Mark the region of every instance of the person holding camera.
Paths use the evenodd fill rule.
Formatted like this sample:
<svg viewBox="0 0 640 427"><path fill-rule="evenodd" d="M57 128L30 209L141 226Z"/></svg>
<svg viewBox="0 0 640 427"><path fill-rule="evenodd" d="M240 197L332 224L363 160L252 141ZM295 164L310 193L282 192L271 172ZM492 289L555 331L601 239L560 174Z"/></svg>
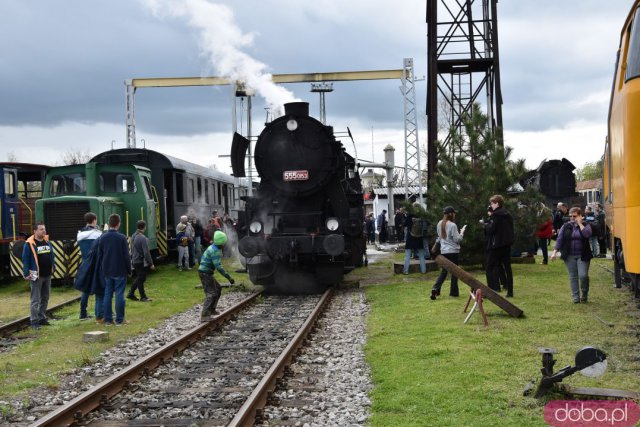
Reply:
<svg viewBox="0 0 640 427"><path fill-rule="evenodd" d="M591 259L593 257L589 243L589 240L592 234L591 226L583 219L580 207L574 207L569 210L570 220L562 226L558 234L554 250L551 256L552 261L556 259L559 251L568 271L573 303L576 304L581 302L586 303L588 299L589 283L589 278L588 273Z"/></svg>
<svg viewBox="0 0 640 427"><path fill-rule="evenodd" d="M440 254L456 265L459 261L460 243L463 239L464 232L466 228L466 224L459 232L455 223L456 211L452 206L446 206L443 211L443 218L438 223L436 227L437 238L436 243L440 243ZM432 289L430 299L435 300L440 294L441 287L447 276L447 270L443 268ZM458 278L452 274L451 279L450 296L459 297Z"/></svg>
<svg viewBox="0 0 640 427"><path fill-rule="evenodd" d="M514 240L514 232L513 219L511 215L504 207L504 198L500 195L495 195L490 198L490 204L492 211L490 218L484 223L487 245L486 271L487 285L494 290L500 289L500 281L503 277L502 283L506 286L507 292L506 297L513 297L513 277L511 265L511 246Z"/></svg>

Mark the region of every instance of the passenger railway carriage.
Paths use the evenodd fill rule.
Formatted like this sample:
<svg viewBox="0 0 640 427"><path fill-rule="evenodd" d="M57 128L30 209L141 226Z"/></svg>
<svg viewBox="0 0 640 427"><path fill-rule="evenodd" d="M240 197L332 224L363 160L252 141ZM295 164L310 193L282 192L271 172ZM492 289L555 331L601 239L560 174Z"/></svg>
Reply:
<svg viewBox="0 0 640 427"><path fill-rule="evenodd" d="M630 279L636 296L640 298L640 120L640 0L636 0L633 5L622 29L613 80L608 121L608 134L605 146L603 188L607 226L610 230L612 251L614 255L615 277L616 286L620 287L625 276Z"/></svg>
<svg viewBox="0 0 640 427"><path fill-rule="evenodd" d="M151 172L151 180L152 194L159 207L159 221L161 232L159 238L160 254L167 255L167 242L172 243L175 236L175 226L179 221L180 216L186 214L195 215L205 224L214 209L218 210L221 216L223 212L228 212L232 217L237 217L237 212L243 209L244 202L240 202L240 197L245 196L247 192L246 187L238 184L238 180L227 174L154 151L146 149L133 148L112 150L97 155L90 161L103 164L133 164L147 167Z"/></svg>

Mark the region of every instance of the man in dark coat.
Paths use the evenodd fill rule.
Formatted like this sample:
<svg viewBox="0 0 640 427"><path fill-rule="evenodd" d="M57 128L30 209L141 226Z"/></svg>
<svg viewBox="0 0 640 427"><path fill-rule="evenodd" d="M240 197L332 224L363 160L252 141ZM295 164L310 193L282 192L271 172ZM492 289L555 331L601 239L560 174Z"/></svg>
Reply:
<svg viewBox="0 0 640 427"><path fill-rule="evenodd" d="M101 265L104 276L104 324L113 324L114 320L112 302L115 293L115 326L129 324L125 317L125 292L127 276L131 276L132 270L130 257L127 239L124 234L119 233L120 221L120 216L117 214L112 214L108 219L109 230L101 236L96 245L101 254Z"/></svg>
<svg viewBox="0 0 640 427"><path fill-rule="evenodd" d="M365 231L367 235L367 243L374 244L375 242L375 221L373 217L373 213L370 213L365 219Z"/></svg>
<svg viewBox="0 0 640 427"><path fill-rule="evenodd" d="M511 215L504 207L504 198L500 195L495 195L490 198L490 203L493 210L491 217L485 224L485 229L487 241L487 283L493 290L499 287L499 278L495 276L497 271L505 275L503 283L506 285L507 293L506 297L513 297L513 278L511 264L511 246L514 241L514 234L513 219Z"/></svg>
<svg viewBox="0 0 640 427"><path fill-rule="evenodd" d="M386 216L387 211L383 210L381 214L378 216L377 221L377 227L379 234L379 241L380 243L384 243L387 241L388 235L387 229L388 223Z"/></svg>
<svg viewBox="0 0 640 427"><path fill-rule="evenodd" d="M568 213L568 206L562 202L558 202L557 207L553 214L553 236L555 237L562 226L569 220Z"/></svg>
<svg viewBox="0 0 640 427"><path fill-rule="evenodd" d="M394 217L394 227L396 235L396 242L400 242L404 240L404 229L406 216L404 212L404 208L398 208Z"/></svg>

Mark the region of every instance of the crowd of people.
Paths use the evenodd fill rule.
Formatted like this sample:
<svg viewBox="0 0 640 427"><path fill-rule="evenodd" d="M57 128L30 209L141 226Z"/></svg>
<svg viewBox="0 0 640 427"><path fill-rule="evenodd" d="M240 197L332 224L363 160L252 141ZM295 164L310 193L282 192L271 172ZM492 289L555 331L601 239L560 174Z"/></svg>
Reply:
<svg viewBox="0 0 640 427"><path fill-rule="evenodd" d="M576 303L587 302L589 287L589 264L592 257L606 257L606 238L605 215L601 203L596 203L593 209L588 205L583 215L580 207L569 208L565 203L559 201L554 212L542 205L538 215L541 220L531 238L531 249L527 251L532 255L541 251L542 258L539 264L546 265L560 256L565 263L569 278L572 301ZM426 222L418 214L422 208L417 202L408 208L396 208L392 229L388 224L385 209L375 218L372 212L363 219L367 243L374 244L377 230L379 243L389 242L388 230L392 230L396 241L405 243L403 274L408 274L412 258L419 260L420 272L426 273L426 259L440 254L455 264L459 263L460 249L466 227L459 228L455 221L457 212L453 206L443 208L443 217L431 232L425 232L416 221ZM486 218L479 220L484 230L484 261L486 282L488 287L497 292L505 291L508 298L514 297L514 279L511 265L512 249L515 241L514 220L511 214L505 207L505 199L501 194L490 197ZM432 288L430 298L435 301L440 295L442 286L448 275L447 269L442 269ZM458 278L452 275L449 296L459 297ZM555 240L553 253L549 257L548 246ZM434 241L429 236L436 236L432 249L429 244Z"/></svg>
<svg viewBox="0 0 640 427"><path fill-rule="evenodd" d="M95 319L96 324L121 326L129 323L125 313L126 304L125 297L131 301L152 302L145 290L147 271L156 269L149 247L149 239L145 236L146 224L144 220L138 221L130 243L124 234L119 232L121 220L118 214L111 214L106 223L107 230L103 233L97 225L97 214L88 211L84 216L85 226L76 233L81 256L81 261L73 287L81 292L80 321ZM221 260L225 252L229 257L227 232L234 232L235 222L226 212L221 219L215 209L205 228L196 217L181 216L180 221L176 226L176 243L178 255L178 269L190 270L197 265L205 296L201 319L206 322L217 313L215 309L221 292L220 283L213 277L216 270L233 285L234 281L222 266ZM45 223L36 223L33 228L33 234L25 242L22 255L23 277L30 283L30 319L32 328L37 329L50 324L46 314L51 288L51 281L55 268L55 254L47 236ZM90 295L96 295L93 316L88 311ZM136 274L127 293L127 279Z"/></svg>
<svg viewBox="0 0 640 427"><path fill-rule="evenodd" d="M145 234L146 224L143 220L138 221L130 245L125 235L119 232L120 216L113 213L107 220L108 229L103 233L97 226L97 216L89 211L84 217L86 225L78 231L77 238L82 260L73 286L81 292L80 321L95 318L96 323L107 325L126 325L128 321L125 316L125 297L127 279L135 271L136 277L126 294L126 298L135 301L150 302L144 286L148 270L156 269ZM594 209L587 207L583 213L580 207L569 207L560 201L553 213L543 206L540 216L542 220L536 229L531 252L542 251L542 265L549 263L548 247L552 238L556 241L550 259L563 258L568 273L573 303L587 302L589 289L589 267L592 257L606 257L605 214L600 203L596 203ZM227 213L221 218L215 209L205 226L196 218L183 215L175 228L179 270L192 270L196 265L206 298L200 318L205 322L213 315L220 295L220 284L213 275L217 271L233 285L233 280L222 266L221 259L229 255L228 232L234 230L235 222ZM403 273L408 275L412 256L419 261L420 271L426 274L426 260L437 245L440 254L455 264L459 263L460 244L464 238L466 225L459 229L455 221L457 213L453 206L443 208L443 216L433 230L436 237L434 247L430 250L428 223L420 214L421 206L415 202L407 213L404 207L396 209L393 226L394 239L405 242ZM486 219L480 220L485 232L485 269L487 285L498 293L505 289L507 297L514 297L513 274L511 266L512 246L515 238L513 216L505 209L503 196L495 195L490 198ZM33 233L25 242L22 255L24 279L30 282L30 314L31 326L36 329L49 324L46 314L50 293L52 276L55 271L55 256L43 223L34 224ZM372 212L364 218L364 229L367 243L375 243L376 230L381 243L389 241L387 211L383 210L375 220ZM436 300L449 272L443 268L433 285L430 298ZM459 297L458 279L452 274L449 296ZM94 317L88 313L89 295L95 295Z"/></svg>

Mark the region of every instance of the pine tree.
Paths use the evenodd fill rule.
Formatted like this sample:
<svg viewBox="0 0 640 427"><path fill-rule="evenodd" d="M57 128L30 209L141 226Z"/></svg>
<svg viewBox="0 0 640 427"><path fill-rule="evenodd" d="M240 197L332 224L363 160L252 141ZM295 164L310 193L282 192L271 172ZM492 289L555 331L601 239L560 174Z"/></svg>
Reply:
<svg viewBox="0 0 640 427"><path fill-rule="evenodd" d="M513 161L509 160L513 149L500 145L502 134L500 128L494 133L489 126L487 116L482 113L478 104L474 104L470 115L463 119L464 133L453 133L448 150L440 144L438 169L429 185L427 198L429 220L435 225L442 217L442 211L445 206L452 206L457 210L456 223L460 229L465 223L467 227L461 247L460 259L462 264L478 264L484 261L485 247L484 227L479 220L487 218L487 209L490 197L496 193L505 196L505 208L513 215L516 240L512 248L516 251L528 251L533 244L536 226L540 221L538 212L542 196L533 190L522 191L517 187L518 179L526 174L524 160Z"/></svg>

